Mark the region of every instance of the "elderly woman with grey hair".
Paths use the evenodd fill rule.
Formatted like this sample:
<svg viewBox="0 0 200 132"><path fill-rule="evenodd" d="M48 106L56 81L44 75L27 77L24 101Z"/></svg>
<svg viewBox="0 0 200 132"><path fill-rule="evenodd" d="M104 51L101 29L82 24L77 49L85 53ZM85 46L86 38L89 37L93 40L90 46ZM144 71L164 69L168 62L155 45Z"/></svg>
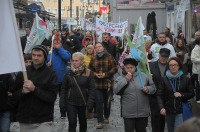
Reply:
<svg viewBox="0 0 200 132"><path fill-rule="evenodd" d="M72 56L72 61L71 68L70 72L65 75L63 83L61 88L60 103L60 107L65 109L66 107L68 120L69 122L69 126L68 128L69 132L76 132L77 120L77 116L80 124L79 132L86 132L87 130L87 125L86 112L86 108L91 112L93 108L93 106L95 95L94 88L95 90L95 85L93 72L86 68L84 64L84 56L83 54L79 52L75 52Z"/></svg>

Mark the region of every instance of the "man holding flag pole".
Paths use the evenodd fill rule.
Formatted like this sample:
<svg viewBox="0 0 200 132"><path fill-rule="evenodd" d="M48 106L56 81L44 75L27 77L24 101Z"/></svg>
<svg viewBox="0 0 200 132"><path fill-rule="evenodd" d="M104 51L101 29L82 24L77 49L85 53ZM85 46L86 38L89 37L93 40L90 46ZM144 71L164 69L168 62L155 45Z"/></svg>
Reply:
<svg viewBox="0 0 200 132"><path fill-rule="evenodd" d="M0 67L0 74L15 72L22 71L23 75L21 73L17 75L16 81L14 89L15 91L12 95L15 100L19 102L17 113L17 120L20 124L20 131L23 132L36 132L34 131L51 132L52 130L52 125L53 117L54 103L56 99L58 87L56 73L46 66L45 59L46 61L48 52L46 48L42 45L30 46L34 48L28 49L32 54L32 59L33 61L32 66L27 66L27 73L25 67L20 41L15 17L13 4L12 0L7 0L5 1L0 1L0 15L2 19L0 22L0 27L2 31L3 31L5 35L9 34L9 39L3 35L0 36L0 62L1 60ZM9 50L7 50L9 45Z"/></svg>

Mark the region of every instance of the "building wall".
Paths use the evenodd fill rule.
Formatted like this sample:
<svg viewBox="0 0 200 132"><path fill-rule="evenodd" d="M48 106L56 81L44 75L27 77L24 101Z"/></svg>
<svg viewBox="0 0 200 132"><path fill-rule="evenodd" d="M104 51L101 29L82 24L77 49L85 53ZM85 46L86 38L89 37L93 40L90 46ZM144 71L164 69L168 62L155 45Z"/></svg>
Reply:
<svg viewBox="0 0 200 132"><path fill-rule="evenodd" d="M166 27L166 8L156 9L117 9L116 2L117 1L113 1L113 3L111 5L111 18L113 22L117 22L119 21L119 17L120 15L120 20L123 21L128 19L129 26L130 28L130 24L137 24L138 19L141 15L143 24L146 28L147 15L153 11L156 13L157 30L157 33L163 32L165 27ZM131 32L131 29L129 29L129 32Z"/></svg>
<svg viewBox="0 0 200 132"><path fill-rule="evenodd" d="M82 10L79 10L82 8L83 10L83 5L84 7L84 13L88 12L87 11L87 9L91 12L99 11L99 8L102 4L101 0L95 0L90 0L91 2L91 3L89 6L86 1L88 0L72 0L72 17L76 18L77 17L77 13L76 9L77 5L79 8L78 13L79 11L79 18ZM55 20L58 16L58 0L37 0L35 1L39 1L43 2L43 4L45 8L45 10L49 12L57 14L55 16ZM70 17L70 0L61 0L61 15L62 19L66 19L69 15ZM97 2L97 1L98 1L98 5Z"/></svg>

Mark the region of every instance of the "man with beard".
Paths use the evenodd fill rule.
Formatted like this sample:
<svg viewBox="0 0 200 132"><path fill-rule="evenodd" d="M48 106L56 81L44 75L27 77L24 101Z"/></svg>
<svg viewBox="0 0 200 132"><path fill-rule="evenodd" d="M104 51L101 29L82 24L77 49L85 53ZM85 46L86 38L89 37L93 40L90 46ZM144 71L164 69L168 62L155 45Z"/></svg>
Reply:
<svg viewBox="0 0 200 132"><path fill-rule="evenodd" d="M158 60L159 58L159 52L161 48L166 48L170 50L170 53L169 58L172 57L176 57L176 54L174 48L171 44L167 43L166 38L166 37L165 33L159 33L158 35L158 39L157 43L155 43L152 45L148 54L148 59L150 59L152 63L153 62L154 62Z"/></svg>
<svg viewBox="0 0 200 132"><path fill-rule="evenodd" d="M109 38L110 38L108 33L103 33L102 36L102 44L105 48L107 52L113 56L114 59L116 56L116 45L109 42Z"/></svg>

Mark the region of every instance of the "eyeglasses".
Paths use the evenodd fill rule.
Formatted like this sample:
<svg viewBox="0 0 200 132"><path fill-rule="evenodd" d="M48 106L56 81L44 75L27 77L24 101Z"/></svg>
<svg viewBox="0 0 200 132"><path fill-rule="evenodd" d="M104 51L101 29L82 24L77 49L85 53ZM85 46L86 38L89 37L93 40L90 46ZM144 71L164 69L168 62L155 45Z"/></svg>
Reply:
<svg viewBox="0 0 200 132"><path fill-rule="evenodd" d="M169 67L176 67L180 65L177 64L170 64Z"/></svg>

